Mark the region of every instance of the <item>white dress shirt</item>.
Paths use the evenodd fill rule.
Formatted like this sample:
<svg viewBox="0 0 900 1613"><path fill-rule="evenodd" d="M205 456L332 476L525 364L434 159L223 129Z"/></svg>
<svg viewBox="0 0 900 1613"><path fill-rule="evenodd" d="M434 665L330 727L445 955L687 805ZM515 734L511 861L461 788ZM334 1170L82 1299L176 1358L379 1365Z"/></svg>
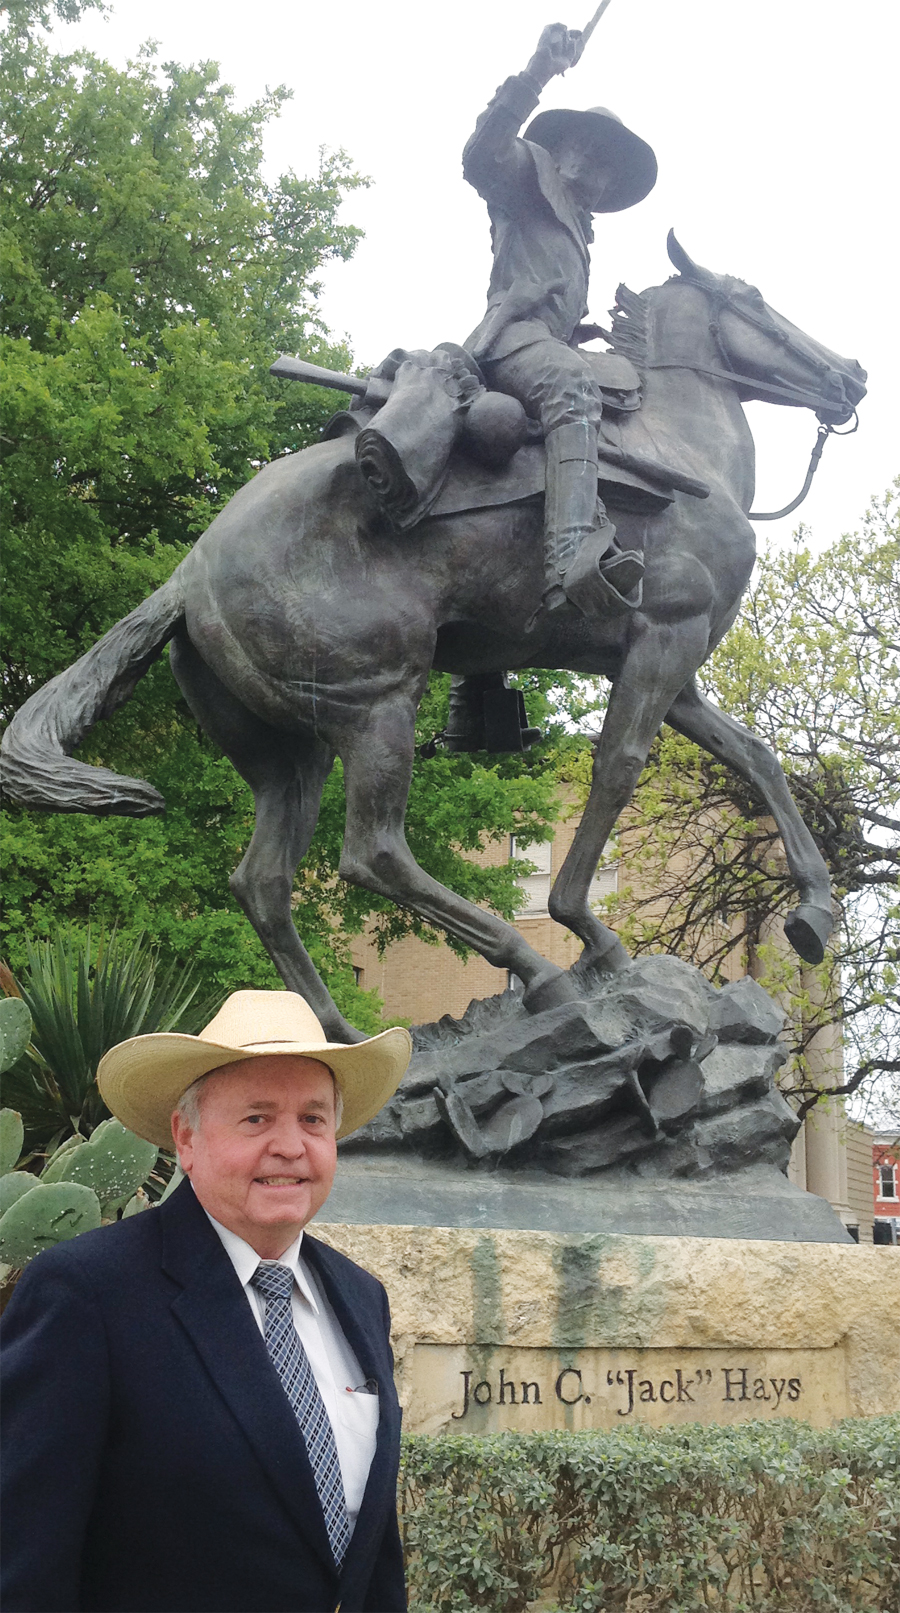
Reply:
<svg viewBox="0 0 900 1613"><path fill-rule="evenodd" d="M379 1394L364 1392L362 1370L314 1273L299 1259L303 1232L277 1260L293 1271L292 1311L293 1321L308 1358L334 1432L351 1531L355 1525L375 1450L379 1410ZM261 1258L249 1244L206 1213L235 1269L260 1332L264 1334L264 1297L250 1284Z"/></svg>

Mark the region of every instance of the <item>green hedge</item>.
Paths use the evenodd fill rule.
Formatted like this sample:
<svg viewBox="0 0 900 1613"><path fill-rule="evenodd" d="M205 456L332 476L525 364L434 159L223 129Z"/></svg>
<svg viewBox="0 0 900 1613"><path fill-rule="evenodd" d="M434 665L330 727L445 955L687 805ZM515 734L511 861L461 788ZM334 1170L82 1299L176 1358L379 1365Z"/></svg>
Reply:
<svg viewBox="0 0 900 1613"><path fill-rule="evenodd" d="M723 1427L464 1437L406 1437L401 1474L401 1521L407 1558L411 1613L463 1613L470 1608L515 1613L533 1609L572 1613L692 1613L709 1608L725 1613L823 1613L897 1613L900 1608L900 1416L849 1421L823 1432L792 1421Z"/></svg>

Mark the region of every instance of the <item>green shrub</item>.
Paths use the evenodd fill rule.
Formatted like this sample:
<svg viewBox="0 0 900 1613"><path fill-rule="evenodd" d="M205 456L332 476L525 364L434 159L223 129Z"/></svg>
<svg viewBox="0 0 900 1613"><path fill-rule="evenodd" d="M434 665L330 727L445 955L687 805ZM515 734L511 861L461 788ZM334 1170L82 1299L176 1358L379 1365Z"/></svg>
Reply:
<svg viewBox="0 0 900 1613"><path fill-rule="evenodd" d="M706 1608L732 1613L895 1613L900 1608L900 1416L853 1420L823 1431L792 1421L713 1427L470 1437L406 1437L401 1474L401 1520L408 1565L411 1613L463 1613L478 1608L513 1613L539 1608L549 1613L695 1613Z"/></svg>
<svg viewBox="0 0 900 1613"><path fill-rule="evenodd" d="M64 925L51 941L26 941L27 966L17 979L0 963L0 1011L32 1018L30 1045L10 1045L17 1059L6 1066L3 1082L3 1101L21 1116L28 1150L48 1155L73 1134L83 1141L110 1116L96 1085L96 1071L103 1054L114 1045L135 1036L158 1031L198 1031L220 1005L220 999L199 1000L200 978L194 970L176 964L160 969L157 950L139 936L98 933Z"/></svg>

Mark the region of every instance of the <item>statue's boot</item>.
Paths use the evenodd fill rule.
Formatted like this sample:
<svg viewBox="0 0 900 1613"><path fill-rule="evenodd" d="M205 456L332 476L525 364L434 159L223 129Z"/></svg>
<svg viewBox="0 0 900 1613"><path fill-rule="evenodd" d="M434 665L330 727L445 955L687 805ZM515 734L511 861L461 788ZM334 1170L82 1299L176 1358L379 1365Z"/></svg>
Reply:
<svg viewBox="0 0 900 1613"><path fill-rule="evenodd" d="M452 674L451 681L448 721L439 742L450 752L490 751L496 753L523 751L542 739L541 730L527 724L523 698L520 691L510 689L505 672L465 676Z"/></svg>
<svg viewBox="0 0 900 1613"><path fill-rule="evenodd" d="M640 602L643 558L637 550L622 550L616 542L616 531L598 494L598 461L596 428L587 421L569 423L551 432L545 441L547 453L544 544L546 587L543 598L543 608L552 611L569 602L586 614L617 608L634 609Z"/></svg>

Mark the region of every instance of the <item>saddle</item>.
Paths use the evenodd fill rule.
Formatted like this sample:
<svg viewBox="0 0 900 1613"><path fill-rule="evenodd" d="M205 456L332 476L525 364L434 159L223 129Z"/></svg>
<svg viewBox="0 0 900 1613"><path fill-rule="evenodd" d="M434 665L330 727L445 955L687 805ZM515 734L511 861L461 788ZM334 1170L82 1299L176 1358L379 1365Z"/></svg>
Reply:
<svg viewBox="0 0 900 1613"><path fill-rule="evenodd" d="M541 429L512 397L487 391L477 363L458 345L446 342L432 354L395 349L372 374L372 380L391 383L385 402L364 397L331 418L322 433L325 440L346 436L356 437L356 456L363 476L395 527L405 531L423 520L542 497L545 489L545 455ZM667 508L679 490L703 498L710 489L655 458L649 437L650 455L636 455L623 445L623 431L641 408L641 377L629 359L622 354L585 352L603 395L604 417L599 446L600 466L597 491L610 509L649 517Z"/></svg>

